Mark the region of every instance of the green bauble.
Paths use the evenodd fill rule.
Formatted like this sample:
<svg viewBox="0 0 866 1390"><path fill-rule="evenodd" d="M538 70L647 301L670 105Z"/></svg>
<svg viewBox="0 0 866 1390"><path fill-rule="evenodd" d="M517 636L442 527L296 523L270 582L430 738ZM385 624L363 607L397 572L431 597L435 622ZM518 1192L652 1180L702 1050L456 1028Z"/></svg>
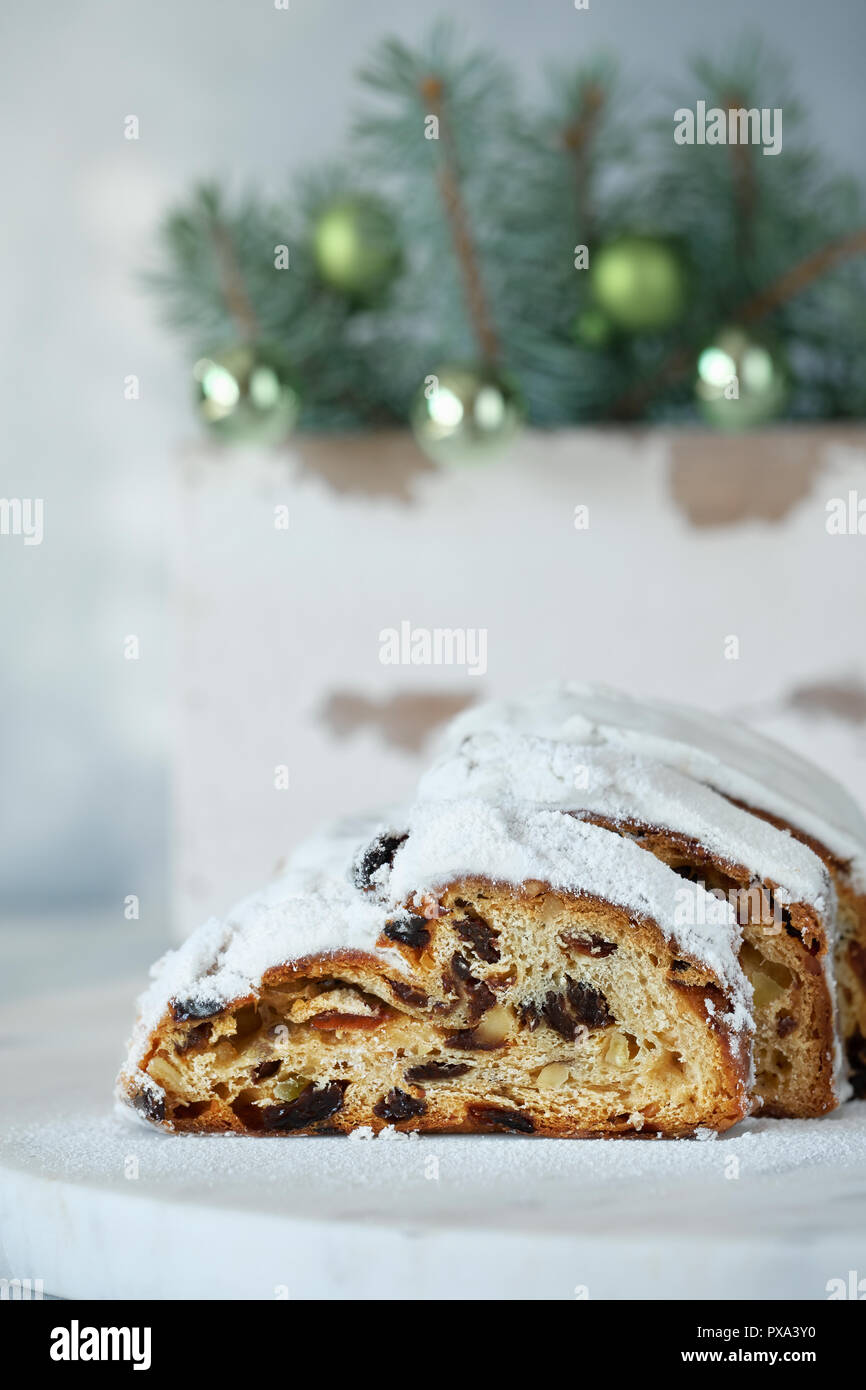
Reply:
<svg viewBox="0 0 866 1390"><path fill-rule="evenodd" d="M616 328L628 333L654 332L670 327L682 316L687 300L687 277L682 259L672 244L664 240L648 236L626 235L604 246L592 255L590 266L590 284L597 307Z"/></svg>
<svg viewBox="0 0 866 1390"><path fill-rule="evenodd" d="M373 195L352 195L332 202L318 214L313 231L313 251L319 275L331 287L350 296L364 300L373 299L385 290L398 272L402 260L394 218L384 203Z"/></svg>
<svg viewBox="0 0 866 1390"><path fill-rule="evenodd" d="M486 461L502 453L520 430L525 417L523 401L517 386L507 375L491 367L447 363L426 377L415 397L409 414L416 441L433 462L448 464L469 464Z"/></svg>
<svg viewBox="0 0 866 1390"><path fill-rule="evenodd" d="M696 395L702 414L714 426L725 429L740 430L761 426L777 418L783 410L788 391L788 378L782 359L772 346L739 327L728 327L719 332L715 339L700 351L697 361Z"/></svg>
<svg viewBox="0 0 866 1390"><path fill-rule="evenodd" d="M228 442L264 445L280 443L292 432L300 411L300 395L293 373L282 350L275 345L263 343L240 344L203 355L196 363L193 371L198 413L209 430L216 436Z"/></svg>

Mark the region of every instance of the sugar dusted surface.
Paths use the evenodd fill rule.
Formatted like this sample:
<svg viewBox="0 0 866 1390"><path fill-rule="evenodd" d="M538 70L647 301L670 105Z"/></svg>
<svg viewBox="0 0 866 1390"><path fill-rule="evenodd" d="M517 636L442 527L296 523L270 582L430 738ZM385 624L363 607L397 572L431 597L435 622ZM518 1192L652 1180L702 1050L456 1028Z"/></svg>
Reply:
<svg viewBox="0 0 866 1390"><path fill-rule="evenodd" d="M428 799L479 796L494 803L521 798L540 806L579 809L617 821L630 820L675 831L692 838L715 854L787 889L794 900L807 902L824 911L831 895L828 874L821 860L800 841L735 805L708 786L659 761L624 749L496 729L467 735L421 779L420 794Z"/></svg>
<svg viewBox="0 0 866 1390"><path fill-rule="evenodd" d="M796 1271L791 1297L822 1297L827 1276L855 1267L866 1206L866 1103L854 1102L820 1121L745 1120L715 1141L563 1141L492 1135L370 1140L165 1135L124 1110L113 1115L105 1103L129 984L117 980L82 994L20 1000L0 1011L7 1069L0 1092L0 1222L7 1254L18 1269L45 1277L47 1291L71 1296L272 1298L274 1285L289 1281L292 1297L477 1297L492 1293L572 1298L575 1259L588 1261L594 1297L726 1297L751 1272L748 1296L764 1297L786 1270ZM55 1022L51 1030L32 1030L33 1010ZM505 1249L506 1269L520 1268L503 1286L499 1278ZM470 1269L463 1286L455 1288L455 1269ZM380 1287L378 1276L395 1265L398 1273ZM679 1277L684 1259L695 1272ZM634 1277L624 1291L623 1269ZM167 1248L184 1256L167 1260Z"/></svg>
<svg viewBox="0 0 866 1390"><path fill-rule="evenodd" d="M450 724L441 741L442 750L454 752L467 735L475 733L525 734L587 745L604 746L666 765L727 795L784 819L821 842L842 859L851 861L855 883L866 890L866 816L846 790L816 765L741 724L695 709L661 701L641 699L598 685L556 683L520 699L489 702L465 711Z"/></svg>
<svg viewBox="0 0 866 1390"><path fill-rule="evenodd" d="M714 1226L716 1202L725 1197L727 1161L737 1158L742 1182L749 1187L759 1179L791 1179L813 1170L840 1175L866 1169L866 1102L853 1102L820 1121L745 1120L712 1143L689 1141L543 1141L507 1136L422 1136L410 1143L327 1138L295 1139L290 1145L274 1139L237 1136L168 1135L102 1110L54 1108L6 1126L0 1144L0 1168L23 1170L32 1176L124 1191L130 1201L143 1194L179 1201L232 1206L347 1220L356 1212L379 1222L410 1220L415 1227L457 1220L475 1225L505 1220L533 1228L571 1226L580 1231L599 1219L594 1207L602 1200L611 1231L623 1223L605 1202L605 1194L616 1195L617 1209L628 1199L643 1206L653 1191L680 1193L683 1181L699 1183L708 1226ZM137 1158L141 1177L133 1184L124 1178L129 1155ZM429 1157L437 1158L439 1180L429 1181Z"/></svg>

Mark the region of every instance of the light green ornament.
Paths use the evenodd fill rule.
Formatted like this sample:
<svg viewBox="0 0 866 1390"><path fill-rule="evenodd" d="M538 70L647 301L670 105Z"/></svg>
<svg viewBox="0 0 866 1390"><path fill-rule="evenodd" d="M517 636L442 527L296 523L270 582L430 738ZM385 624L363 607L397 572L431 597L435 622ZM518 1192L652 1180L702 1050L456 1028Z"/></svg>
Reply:
<svg viewBox="0 0 866 1390"><path fill-rule="evenodd" d="M654 237L627 235L603 246L590 257L590 284L597 308L619 329L628 333L660 331L674 324L684 313L687 295L687 278L682 258L670 243Z"/></svg>
<svg viewBox="0 0 866 1390"><path fill-rule="evenodd" d="M317 269L322 279L333 288L354 297L366 300L374 298L387 288L399 270L402 258L394 219L384 202L371 195L352 195L333 202L320 213L316 221L313 236L313 248Z"/></svg>
<svg viewBox="0 0 866 1390"><path fill-rule="evenodd" d="M787 374L779 355L769 346L738 327L729 327L722 330L713 341L700 351L697 361L696 396L702 414L713 425L721 429L742 430L761 426L777 418L783 410L788 392Z"/></svg>
<svg viewBox="0 0 866 1390"><path fill-rule="evenodd" d="M525 418L525 410L519 390L510 377L491 367L449 364L438 368L426 378L416 395L409 415L415 438L422 449L434 462L451 465L473 464L487 461L502 454L520 430Z"/></svg>
<svg viewBox="0 0 866 1390"><path fill-rule="evenodd" d="M291 434L300 412L301 397L289 364L281 349L271 344L236 344L207 354L197 361L193 369L198 413L209 431L218 438L237 444L271 445L280 443Z"/></svg>

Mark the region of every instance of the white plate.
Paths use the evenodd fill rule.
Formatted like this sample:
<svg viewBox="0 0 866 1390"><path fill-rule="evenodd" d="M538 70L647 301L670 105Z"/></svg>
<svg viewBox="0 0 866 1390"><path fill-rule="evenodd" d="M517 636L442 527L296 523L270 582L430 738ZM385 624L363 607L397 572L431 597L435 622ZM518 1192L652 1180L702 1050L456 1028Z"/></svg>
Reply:
<svg viewBox="0 0 866 1390"><path fill-rule="evenodd" d="M829 1281L866 1277L866 1103L854 1102L822 1121L746 1121L723 1139L701 1141L549 1141L507 1136L361 1140L168 1136L112 1112L109 1090L128 1014L128 989L100 990L5 1009L0 1016L6 1074L0 1111L0 1216L5 1277L39 1279L53 1295L107 1298L719 1298L827 1298Z"/></svg>

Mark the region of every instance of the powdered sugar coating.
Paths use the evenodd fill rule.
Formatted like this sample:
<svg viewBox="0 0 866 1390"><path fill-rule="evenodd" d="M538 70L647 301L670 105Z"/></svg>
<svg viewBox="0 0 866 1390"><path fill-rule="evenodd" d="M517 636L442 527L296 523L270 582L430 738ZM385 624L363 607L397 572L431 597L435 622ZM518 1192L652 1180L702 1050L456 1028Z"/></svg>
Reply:
<svg viewBox="0 0 866 1390"><path fill-rule="evenodd" d="M605 747L673 768L695 781L789 822L824 845L842 861L850 861L852 878L858 891L866 891L866 819L861 809L838 782L782 745L738 723L698 710L656 700L641 699L598 685L559 682L520 699L490 702L467 710L448 725L441 746L443 753L456 752L465 737L480 732L498 734L506 738L521 734L588 746Z"/></svg>
<svg viewBox="0 0 866 1390"><path fill-rule="evenodd" d="M259 991L262 975L273 966L344 949L360 949L399 969L404 962L396 952L375 947L385 919L381 904L354 888L349 871L354 854L381 827L379 821L364 822L354 821L335 828L332 834L321 834L302 846L283 873L261 890L241 901L223 921L211 918L195 930L179 949L167 953L151 968L152 983L139 1000L139 1018L131 1046L131 1061L140 1060L152 1032L173 1000L183 1002L192 1013L206 1014Z"/></svg>
<svg viewBox="0 0 866 1390"><path fill-rule="evenodd" d="M743 866L759 878L782 886L784 897L813 904L820 913L830 905L831 889L827 869L817 855L795 838L737 806L711 788L672 767L629 750L534 735L497 728L464 736L453 752L446 752L420 782L420 796L426 799L478 796L493 802L520 798L531 804L594 813L616 822L632 821L681 833L731 864Z"/></svg>

